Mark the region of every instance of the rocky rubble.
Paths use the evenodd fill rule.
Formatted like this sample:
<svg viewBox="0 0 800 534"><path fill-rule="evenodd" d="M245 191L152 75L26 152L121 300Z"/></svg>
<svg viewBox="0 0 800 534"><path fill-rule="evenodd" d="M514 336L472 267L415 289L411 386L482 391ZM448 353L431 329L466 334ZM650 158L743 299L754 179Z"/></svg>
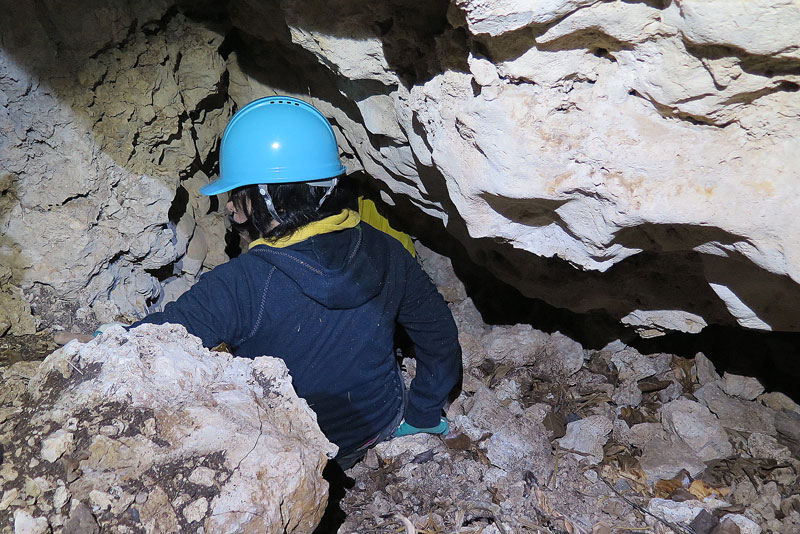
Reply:
<svg viewBox="0 0 800 534"><path fill-rule="evenodd" d="M605 533L629 529L660 533L673 532L703 534L793 533L800 530L800 445L795 424L800 406L780 393L761 393L751 378L717 374L712 363L700 353L693 360L667 354L643 354L617 341L600 350L587 350L559 333L548 334L524 325L486 326L442 258L420 246L422 260L449 300L461 333L465 366L462 392L447 409L452 431L447 437L417 436L396 439L373 448L365 460L347 472L355 481L340 505L348 516L339 532L393 532L409 521L421 532L506 533L536 532ZM413 374L413 359L407 359L404 366Z"/></svg>
<svg viewBox="0 0 800 534"><path fill-rule="evenodd" d="M117 326L87 344L72 342L40 362L19 362L2 370L3 387L0 399L0 531L18 534L117 532L177 533L192 532L312 532L324 510L328 488L320 472L337 450L320 432L313 412L295 394L283 361L265 356L249 360L207 350L181 327L144 325L128 332Z"/></svg>

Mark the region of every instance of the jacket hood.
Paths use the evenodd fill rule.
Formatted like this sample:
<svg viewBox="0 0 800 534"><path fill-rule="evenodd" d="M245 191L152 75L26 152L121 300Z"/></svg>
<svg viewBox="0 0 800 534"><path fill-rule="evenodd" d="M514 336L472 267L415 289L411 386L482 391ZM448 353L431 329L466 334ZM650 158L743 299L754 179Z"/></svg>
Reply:
<svg viewBox="0 0 800 534"><path fill-rule="evenodd" d="M387 258L383 255L370 255L364 241L364 231L361 225L346 229L312 236L300 242L281 248L260 244L252 247L248 253L264 259L273 265L296 283L305 295L330 309L349 309L359 307L380 293L383 287L388 269Z"/></svg>

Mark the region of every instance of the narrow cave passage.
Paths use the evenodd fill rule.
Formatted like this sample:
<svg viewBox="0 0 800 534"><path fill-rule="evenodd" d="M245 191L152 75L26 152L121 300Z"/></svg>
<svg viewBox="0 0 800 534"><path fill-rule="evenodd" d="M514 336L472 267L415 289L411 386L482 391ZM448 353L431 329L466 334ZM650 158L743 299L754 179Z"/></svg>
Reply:
<svg viewBox="0 0 800 534"><path fill-rule="evenodd" d="M1 532L234 532L246 529L294 532L611 532L624 531L719 533L794 532L800 529L800 325L797 250L796 140L800 66L790 34L800 28L797 6L765 2L763 16L732 12L752 34L745 42L698 6L692 17L671 2L570 2L534 9L509 1L500 14L479 1L281 2L92 2L82 5L44 0L10 6L0 26L0 519ZM184 295L205 275L247 253L249 240L229 218L226 194L204 196L199 189L219 177L222 133L235 113L257 97L290 96L316 106L331 124L350 186L373 202L392 227L413 237L419 263L442 295L456 323L464 376L444 406L448 434L415 434L384 441L346 472L328 461L324 476L331 486L327 511L323 467L332 454L308 406L297 400L281 364L210 353L174 327L92 334L101 323L131 324ZM407 343L396 352L406 386L425 368Z"/></svg>

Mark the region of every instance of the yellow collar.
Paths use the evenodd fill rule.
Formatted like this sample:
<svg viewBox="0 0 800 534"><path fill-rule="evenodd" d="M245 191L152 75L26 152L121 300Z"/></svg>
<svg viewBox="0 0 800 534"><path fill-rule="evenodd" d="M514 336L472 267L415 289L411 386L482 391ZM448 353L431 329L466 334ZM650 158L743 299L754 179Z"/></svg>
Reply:
<svg viewBox="0 0 800 534"><path fill-rule="evenodd" d="M313 236L342 230L352 228L359 224L360 220L360 216L356 211L346 209L340 213L315 222L310 223L300 228L293 233L277 240L273 240L261 238L250 243L249 248L259 245L265 245L277 248L283 248L303 241Z"/></svg>

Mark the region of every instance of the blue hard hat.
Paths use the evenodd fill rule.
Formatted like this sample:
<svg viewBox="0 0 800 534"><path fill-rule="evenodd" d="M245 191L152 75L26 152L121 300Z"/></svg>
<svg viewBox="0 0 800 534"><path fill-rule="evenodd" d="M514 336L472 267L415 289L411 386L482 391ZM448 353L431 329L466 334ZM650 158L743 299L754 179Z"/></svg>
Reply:
<svg viewBox="0 0 800 534"><path fill-rule="evenodd" d="M324 181L342 174L346 171L339 158L337 144L331 124L315 107L299 99L282 96L275 96L256 100L246 105L232 117L222 137L220 153L220 178L200 188L200 192L206 195L212 195L228 191L246 185Z"/></svg>

